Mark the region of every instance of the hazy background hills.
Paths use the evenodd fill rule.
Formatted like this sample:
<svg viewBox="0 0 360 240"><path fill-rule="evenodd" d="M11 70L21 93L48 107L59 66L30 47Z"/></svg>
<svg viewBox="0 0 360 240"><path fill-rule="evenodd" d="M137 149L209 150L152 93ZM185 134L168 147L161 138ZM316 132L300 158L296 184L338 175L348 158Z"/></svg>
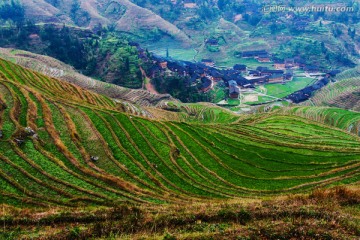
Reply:
<svg viewBox="0 0 360 240"><path fill-rule="evenodd" d="M283 6L323 6L332 7L345 6L352 7L351 11L345 12L336 12L316 11L304 13L287 11L268 13L263 11L270 6L276 6L267 1L248 0L244 1L212 0L188 0L184 1L174 0L117 0L113 1L103 0L22 0L27 18L39 23L64 23L84 28L89 28L96 31L103 26L107 26L132 37L146 46L160 54L165 55L166 48L170 48L170 56L184 60L200 59L204 57L210 57L216 60L219 65L233 65L237 60L236 55L239 51L264 49L268 50L280 59L299 55L309 61L318 64L325 64L347 65L351 63L358 63L359 51L359 7L357 2L349 1L305 1L280 1L275 4ZM208 43L209 38L218 40L220 45L215 47ZM304 54L304 50L309 54L311 58Z"/></svg>

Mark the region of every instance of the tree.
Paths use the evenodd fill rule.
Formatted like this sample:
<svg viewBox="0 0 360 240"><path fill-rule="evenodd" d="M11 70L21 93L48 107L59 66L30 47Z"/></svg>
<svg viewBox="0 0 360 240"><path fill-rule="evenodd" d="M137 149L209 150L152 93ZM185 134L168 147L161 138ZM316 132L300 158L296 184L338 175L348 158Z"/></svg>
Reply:
<svg viewBox="0 0 360 240"><path fill-rule="evenodd" d="M351 29L349 26L348 30L348 34L353 40L355 37L356 33L356 29L354 28L355 29Z"/></svg>
<svg viewBox="0 0 360 240"><path fill-rule="evenodd" d="M125 62L125 67L124 67L126 72L129 72L130 70L130 62L129 57L126 57Z"/></svg>
<svg viewBox="0 0 360 240"><path fill-rule="evenodd" d="M73 4L71 5L70 16L73 21L77 20L76 19L76 15L78 11L80 8L80 4L78 0L74 0Z"/></svg>
<svg viewBox="0 0 360 240"><path fill-rule="evenodd" d="M12 21L19 27L23 25L25 18L25 11L23 6L19 3L13 0L9 3L6 3L0 6L0 18L4 19L6 21L10 20Z"/></svg>
<svg viewBox="0 0 360 240"><path fill-rule="evenodd" d="M325 43L323 42L321 42L321 48L323 53L325 53L327 50L325 46Z"/></svg>
<svg viewBox="0 0 360 240"><path fill-rule="evenodd" d="M218 7L222 12L224 10L229 1L227 0L218 0Z"/></svg>
<svg viewBox="0 0 360 240"><path fill-rule="evenodd" d="M278 28L277 24L276 23L272 23L269 28L270 28L271 34L275 34L277 32Z"/></svg>

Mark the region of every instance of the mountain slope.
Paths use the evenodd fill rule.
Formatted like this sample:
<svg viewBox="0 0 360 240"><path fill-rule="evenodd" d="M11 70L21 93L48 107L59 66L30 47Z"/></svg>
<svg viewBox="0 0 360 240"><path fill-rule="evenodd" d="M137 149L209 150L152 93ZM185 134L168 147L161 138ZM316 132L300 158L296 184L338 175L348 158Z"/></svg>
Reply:
<svg viewBox="0 0 360 240"><path fill-rule="evenodd" d="M81 87L107 96L116 99L139 105L144 107L147 106L161 107L169 101L176 102L178 101L169 95L162 94L156 95L144 90L131 89L95 80L79 73L72 67L48 56L44 56L25 51L6 48L0 48L0 57L13 62L22 66L39 72L47 76L56 78L76 85ZM134 105L133 108L137 108Z"/></svg>
<svg viewBox="0 0 360 240"><path fill-rule="evenodd" d="M186 1L114 0L22 0L25 10L25 18L29 19L36 23L50 23L67 24L77 27L90 29L96 32L105 27L117 30L120 35L124 33L151 50L163 55L170 49L170 55L175 58L187 60L211 58L220 66L232 66L237 63L241 63L254 66L255 62L244 60L239 57L243 51L256 50L266 50L273 55L273 59L283 61L289 58L300 58L309 65L315 65L325 69L338 68L347 68L359 63L359 56L359 9L356 3L352 1L334 1L325 6L347 6L352 8L345 13L317 11L303 12L284 11L268 12L263 9L272 5L267 1L232 1L198 0L188 4ZM303 3L281 1L282 6L305 7ZM311 0L306 2L305 6L324 6L324 1ZM208 43L208 39L218 41L213 45Z"/></svg>
<svg viewBox="0 0 360 240"><path fill-rule="evenodd" d="M359 67L342 72L336 78L337 82L332 83L318 91L311 97L311 101L308 101L303 104L309 106L313 105L320 106L329 106L336 107L358 111L360 110L360 77L359 79L360 72L360 68Z"/></svg>
<svg viewBox="0 0 360 240"><path fill-rule="evenodd" d="M274 113L263 115L256 115L241 119L229 119L220 123L203 123L200 119L193 123L173 121L160 121L128 115L121 112L122 107L109 98L31 71L1 59L0 64L1 119L0 126L3 135L0 141L1 177L2 193L1 203L17 206L42 205L54 205L74 207L94 205L113 206L124 202L143 203L181 203L195 201L281 194L306 191L315 187L359 181L359 163L360 147L359 138L342 131L300 117Z"/></svg>
<svg viewBox="0 0 360 240"><path fill-rule="evenodd" d="M156 29L173 38L180 44L188 46L194 43L190 38L174 25L164 19L150 10L140 7L127 0L118 0L114 1L102 0L62 0L53 5L44 0L20 0L25 8L27 18L35 20L37 22L67 23L82 27L87 27L93 29L101 25L105 26L114 25L118 31L123 31L138 34Z"/></svg>

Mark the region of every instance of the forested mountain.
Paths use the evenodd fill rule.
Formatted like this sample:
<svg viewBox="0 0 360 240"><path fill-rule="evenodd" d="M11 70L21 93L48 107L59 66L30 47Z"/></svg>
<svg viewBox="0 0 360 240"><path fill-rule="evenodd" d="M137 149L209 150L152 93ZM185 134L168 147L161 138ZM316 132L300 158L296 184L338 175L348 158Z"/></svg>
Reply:
<svg viewBox="0 0 360 240"><path fill-rule="evenodd" d="M267 49L279 59L300 56L310 63L321 65L328 65L347 66L358 63L359 53L359 4L355 1L330 1L326 4L322 1L277 1L275 5L270 1L247 0L243 1L215 0L189 0L185 1L165 0L118 0L114 1L102 0L23 0L19 2L23 7L24 18L29 19L36 23L63 23L94 30L95 32L105 26L127 33L134 38L155 49L166 46L171 49L180 47L195 48L199 51L199 56L209 56L226 65L226 58L231 58L239 52L246 50ZM333 8L343 7L341 11L322 10L321 7ZM209 40L214 40L218 42L215 47ZM314 9L302 10L306 6ZM21 15L21 9L17 9L17 13ZM291 10L290 7L300 7ZM279 6L287 9L282 10Z"/></svg>

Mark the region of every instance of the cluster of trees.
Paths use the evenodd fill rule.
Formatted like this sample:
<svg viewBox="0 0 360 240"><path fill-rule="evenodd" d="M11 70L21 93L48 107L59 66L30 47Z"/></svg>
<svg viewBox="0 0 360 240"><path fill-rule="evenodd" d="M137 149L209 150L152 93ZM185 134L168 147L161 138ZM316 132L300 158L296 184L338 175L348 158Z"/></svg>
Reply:
<svg viewBox="0 0 360 240"><path fill-rule="evenodd" d="M45 0L46 2L54 6L54 7L58 7L60 4L61 0Z"/></svg>
<svg viewBox="0 0 360 240"><path fill-rule="evenodd" d="M315 40L307 40L301 38L295 39L283 44L275 51L274 58L278 60L284 60L296 56L306 61L307 65L314 65L319 66L326 69L331 65L341 65L349 67L354 67L355 65L348 57L345 53L336 53L332 51L328 50L324 42L320 42Z"/></svg>
<svg viewBox="0 0 360 240"><path fill-rule="evenodd" d="M356 34L356 30L354 27L353 29L349 27L348 30L348 34L353 40L355 38Z"/></svg>
<svg viewBox="0 0 360 240"><path fill-rule="evenodd" d="M261 20L263 16L263 13L261 12L262 6L260 1L256 1L252 0L242 1L222 0L218 0L218 7L221 11L223 16L228 20L232 21L232 20L236 14L242 14L243 18L244 21L253 26L256 26Z"/></svg>
<svg viewBox="0 0 360 240"><path fill-rule="evenodd" d="M184 102L212 102L214 96L209 93L204 93L200 92L201 84L193 86L189 86L190 77L186 76L181 76L175 73L169 75L159 74L152 79L152 82L155 86L156 90L160 93L169 93L174 97Z"/></svg>
<svg viewBox="0 0 360 240"><path fill-rule="evenodd" d="M57 59L73 66L77 69L86 69L88 63L87 58L87 54L88 54L85 50L85 45L89 44L90 40L80 40L78 36L70 31L70 29L65 26L59 29L51 25L49 25L39 29L41 41L45 43L46 48L44 49L44 53Z"/></svg>
<svg viewBox="0 0 360 240"><path fill-rule="evenodd" d="M0 22L3 27L0 30L0 47L12 47L37 53L50 56L71 65L86 75L127 87L134 88L140 88L142 85L142 75L139 66L141 62L138 57L138 53L136 48L129 46L127 40L118 36L114 33L114 29L108 28L98 27L97 34L88 32L83 36L84 33L65 26L61 27L51 25L39 26L25 19L25 12L24 8L19 1L10 0L0 3ZM86 17L81 9L79 0L74 0L70 10L70 15L74 22L79 23L86 21ZM49 3L55 6L60 4L61 0L45 0ZM33 42L34 36L38 41Z"/></svg>
<svg viewBox="0 0 360 240"><path fill-rule="evenodd" d="M84 74L105 81L111 82L125 87L138 88L142 88L142 76L139 67L141 63L136 48L129 46L128 41L124 38L118 37L117 34L106 28L102 28L98 32L101 36L88 32L78 31L65 25L61 27L53 25L38 26L29 21L14 26L0 28L0 47L12 47L36 53L53 57L70 65ZM36 43L32 42L34 36L38 39Z"/></svg>
<svg viewBox="0 0 360 240"><path fill-rule="evenodd" d="M0 19L2 19L4 21L10 21L10 23L14 23L18 26L20 26L24 23L25 19L25 12L24 8L19 2L12 0L10 1L3 1L3 3L0 3Z"/></svg>

